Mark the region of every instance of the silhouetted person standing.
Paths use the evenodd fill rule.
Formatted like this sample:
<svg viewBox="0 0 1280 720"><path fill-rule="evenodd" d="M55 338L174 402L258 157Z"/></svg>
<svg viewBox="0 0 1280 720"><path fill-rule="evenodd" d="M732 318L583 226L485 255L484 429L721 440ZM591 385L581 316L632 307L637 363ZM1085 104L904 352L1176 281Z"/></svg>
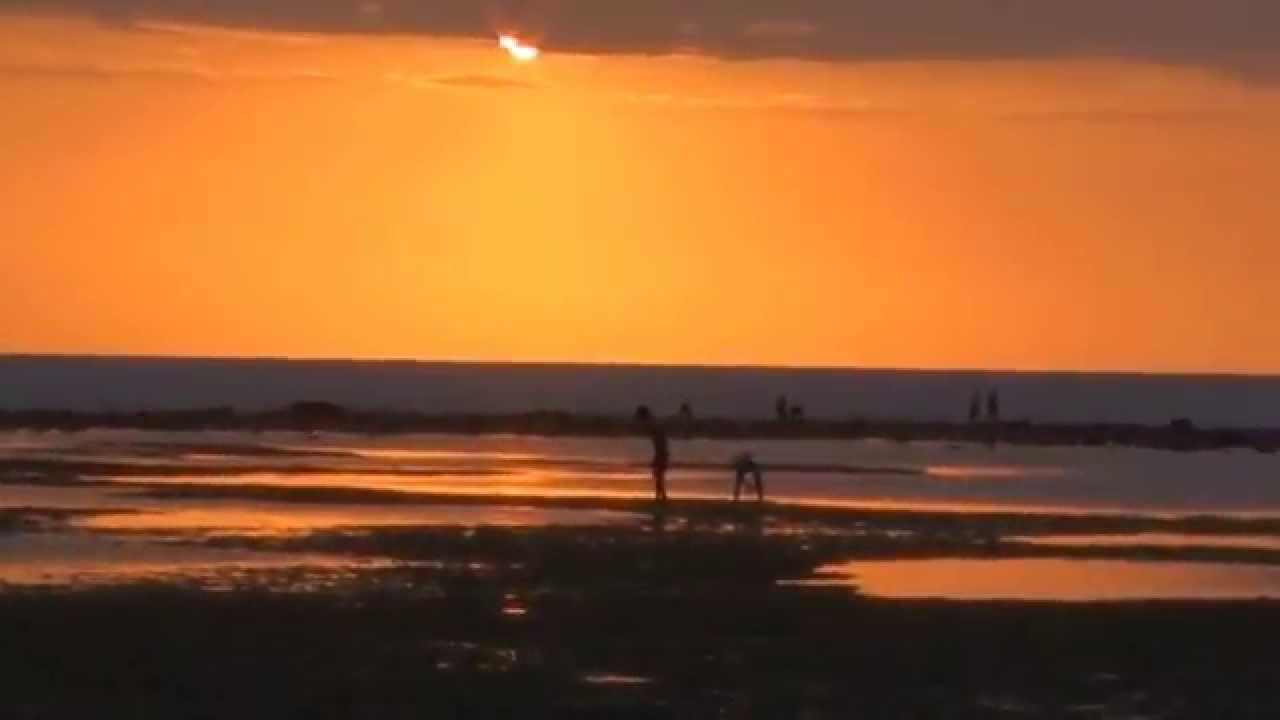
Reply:
<svg viewBox="0 0 1280 720"><path fill-rule="evenodd" d="M660 503L666 503L668 499L665 482L668 468L670 463L669 442L666 431L655 418L647 406L640 406L636 413L637 419L641 422L653 445L653 456L651 466L655 487L655 500Z"/></svg>
<svg viewBox="0 0 1280 720"><path fill-rule="evenodd" d="M981 395L976 389L971 396L969 404L968 415L970 425L977 424L980 419Z"/></svg>
<svg viewBox="0 0 1280 720"><path fill-rule="evenodd" d="M783 395L778 397L775 403L775 410L778 421L785 422L789 420L789 404L787 396Z"/></svg>
<svg viewBox="0 0 1280 720"><path fill-rule="evenodd" d="M694 414L690 403L686 401L680 406L679 415L681 421L686 424L692 423L694 420Z"/></svg>
<svg viewBox="0 0 1280 720"><path fill-rule="evenodd" d="M1001 412L999 391L993 388L988 392L986 400L986 442L989 448L993 449L998 445L1003 427L1001 421Z"/></svg>

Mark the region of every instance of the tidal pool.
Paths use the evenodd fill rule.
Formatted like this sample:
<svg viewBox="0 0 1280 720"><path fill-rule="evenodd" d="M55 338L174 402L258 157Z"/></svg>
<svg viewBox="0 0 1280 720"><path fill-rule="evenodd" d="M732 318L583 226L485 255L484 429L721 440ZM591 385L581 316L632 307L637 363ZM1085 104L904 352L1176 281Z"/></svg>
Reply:
<svg viewBox="0 0 1280 720"><path fill-rule="evenodd" d="M1134 561L1048 558L1016 559L946 559L847 562L820 567L818 579L791 583L799 585L847 585L868 596L913 599L1056 601L1075 602L1103 601L1280 598L1280 566L1194 562L1138 562Z"/></svg>

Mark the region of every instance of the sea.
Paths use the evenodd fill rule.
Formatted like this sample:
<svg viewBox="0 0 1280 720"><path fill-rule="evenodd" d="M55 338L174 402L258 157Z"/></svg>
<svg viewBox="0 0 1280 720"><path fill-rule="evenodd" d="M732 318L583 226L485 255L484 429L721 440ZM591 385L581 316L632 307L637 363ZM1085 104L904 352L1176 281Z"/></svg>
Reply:
<svg viewBox="0 0 1280 720"><path fill-rule="evenodd" d="M687 402L697 415L747 419L772 416L778 397L803 406L808 417L830 419L952 421L965 419L973 393L999 392L1004 418L1040 422L1089 422L1163 424L1184 417L1204 427L1280 428L1280 376L1189 375L879 369L460 363L385 361L52 356L0 355L0 409L55 409L128 412L146 410L228 407L249 411L279 408L300 400L321 400L366 410L408 410L442 414L469 413L515 413L540 410L609 415L627 414L643 403L669 414Z"/></svg>

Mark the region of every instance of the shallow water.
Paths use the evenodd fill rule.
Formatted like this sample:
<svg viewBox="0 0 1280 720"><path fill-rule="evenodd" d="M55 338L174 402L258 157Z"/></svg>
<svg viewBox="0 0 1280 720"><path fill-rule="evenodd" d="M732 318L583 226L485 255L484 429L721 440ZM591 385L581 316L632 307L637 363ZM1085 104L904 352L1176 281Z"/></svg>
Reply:
<svg viewBox="0 0 1280 720"><path fill-rule="evenodd" d="M589 685L610 686L642 686L651 684L654 680L648 677L608 673L591 673L581 676L582 682Z"/></svg>
<svg viewBox="0 0 1280 720"><path fill-rule="evenodd" d="M215 501L203 501L194 507L172 510L160 510L91 516L76 522L78 526L95 530L138 531L199 532L207 536L221 534L278 536L321 530L361 527L484 525L508 527L599 525L633 521L635 516L625 513L596 510L582 511L518 507L449 506L443 505L404 508L391 506L341 504L335 507L296 506L285 503L219 503Z"/></svg>
<svg viewBox="0 0 1280 720"><path fill-rule="evenodd" d="M61 499L66 507L110 509L70 519L67 528L0 534L0 585L88 585L147 579L182 579L224 583L242 573L268 570L305 569L318 573L310 582L382 565L378 559L226 549L201 545L203 541L219 538L285 538L317 531L407 526L477 526L528 527L613 524L635 521L629 513L594 510L581 511L503 506L453 506L301 505L286 503L207 500L172 502L136 498L95 488L29 488L28 499Z"/></svg>
<svg viewBox="0 0 1280 720"><path fill-rule="evenodd" d="M311 554L272 553L233 549L211 548L164 542L105 538L94 534L74 533L40 533L0 536L0 585L83 585L174 576L210 578L222 574L253 570L296 568L316 568L331 572L386 564L373 560Z"/></svg>
<svg viewBox="0 0 1280 720"><path fill-rule="evenodd" d="M872 441L766 440L743 441L674 439L670 488L677 497L725 497L730 490L729 457L750 449L763 464L788 467L767 473L768 494L775 500L838 505L859 504L906 508L1180 514L1280 515L1280 458L1237 450L1186 454L1128 448L981 447L976 445ZM413 435L385 437L330 435L314 438L298 433L151 433L124 431L92 431L73 435L18 433L0 434L0 458L74 458L78 461L110 461L146 469L150 481L184 482L183 467L193 479L287 486L316 486L477 494L643 497L652 492L645 465L650 451L644 438L557 438ZM169 478L155 478L155 466L167 464ZM12 504L0 494L0 505Z"/></svg>
<svg viewBox="0 0 1280 720"><path fill-rule="evenodd" d="M1050 547L1152 547L1175 548L1222 548L1248 550L1271 550L1280 551L1280 536L1262 535L1214 535L1152 532L1140 533L1085 535L1056 535L1025 537L1011 537L1006 540Z"/></svg>
<svg viewBox="0 0 1280 720"><path fill-rule="evenodd" d="M44 486L13 484L0 486L0 508L52 508L93 512L71 520L76 527L99 530L192 532L208 535L223 532L244 535L273 535L351 527L483 525L526 527L553 525L604 525L636 521L632 513L590 509L580 510L493 505L388 505L349 503L296 503L281 501L226 500L214 498L157 499L140 495L136 489L121 485ZM184 481L169 479L171 484L182 485ZM147 479L163 483L166 479Z"/></svg>
<svg viewBox="0 0 1280 720"><path fill-rule="evenodd" d="M635 514L599 510L520 507L524 498L648 498L652 488L646 465L649 448L644 438L562 438L416 435L373 437L338 434L311 436L299 433L157 433L124 431L70 433L0 433L0 460L96 463L98 477L76 479L73 473L50 485L37 474L13 475L0 485L0 508L33 507L95 511L71 521L70 526L106 537L149 535L284 535L358 526L597 525L638 522ZM1239 451L1186 454L1126 448L987 447L961 444L802 440L675 440L669 486L675 499L721 499L730 493L729 457L748 449L770 469L765 478L771 500L778 502L842 507L965 512L992 511L1087 514L1280 516L1280 458ZM253 488L362 490L427 495L454 494L472 501L380 505L378 499L292 498L285 492L269 501L144 496L145 487L181 488L190 484ZM1046 547L1092 543L1280 549L1280 540L1226 536L1121 536L1029 538ZM13 565L32 565L40 553L23 551L25 534L19 533L4 548ZM1121 578L1112 592L1142 594ZM1188 593L1206 576L1191 572ZM1165 586L1158 577L1149 584L1159 597ZM126 555L138 548L129 544L116 549Z"/></svg>
<svg viewBox="0 0 1280 720"><path fill-rule="evenodd" d="M1143 562L1046 558L1024 559L947 559L852 562L821 567L818 572L829 577L797 583L807 585L847 585L868 596L921 599L1053 601L1072 602L1100 601L1280 598L1280 566L1178 562Z"/></svg>

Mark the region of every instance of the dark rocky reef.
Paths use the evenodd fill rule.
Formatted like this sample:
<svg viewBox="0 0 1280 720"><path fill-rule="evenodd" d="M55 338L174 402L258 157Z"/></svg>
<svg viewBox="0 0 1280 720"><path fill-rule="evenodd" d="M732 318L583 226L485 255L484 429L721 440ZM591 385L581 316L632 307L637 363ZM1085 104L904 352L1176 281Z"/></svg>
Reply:
<svg viewBox="0 0 1280 720"><path fill-rule="evenodd" d="M369 434L423 433L464 434L519 434L553 436L620 436L637 432L630 414L607 416L543 410L514 414L441 414L363 410L321 401L301 401L283 409L247 413L227 407L153 411L91 413L52 409L0 410L0 429L74 432L95 428L171 431L199 431L204 430L338 432ZM1164 425L1097 423L1037 423L1027 420L980 424L859 419L774 419L694 418L688 415L670 419L671 430L676 436L714 438L796 438L849 439L878 438L901 442L931 441L1053 446L1125 446L1182 451L1249 449L1272 454L1280 447L1280 428L1203 428L1183 417Z"/></svg>

